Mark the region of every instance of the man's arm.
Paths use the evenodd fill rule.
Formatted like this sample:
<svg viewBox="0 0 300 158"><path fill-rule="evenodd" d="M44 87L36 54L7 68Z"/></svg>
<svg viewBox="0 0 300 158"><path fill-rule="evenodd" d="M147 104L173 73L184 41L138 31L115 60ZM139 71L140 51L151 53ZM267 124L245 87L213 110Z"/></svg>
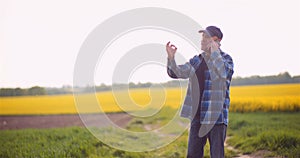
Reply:
<svg viewBox="0 0 300 158"><path fill-rule="evenodd" d="M192 65L191 67L190 63L187 63L183 65L177 65L174 58L175 58L175 54L177 50L177 47L175 45L171 45L169 41L166 46L166 49L168 56L167 71L168 75L172 78L181 78L185 79L189 77L191 73L191 70L193 70Z"/></svg>
<svg viewBox="0 0 300 158"><path fill-rule="evenodd" d="M193 68L189 62L185 63L187 64L181 65L177 65L174 59L170 59L168 58L167 68L167 72L170 77L173 78L181 78L185 79L189 78L189 77L191 74Z"/></svg>
<svg viewBox="0 0 300 158"><path fill-rule="evenodd" d="M210 71L211 79L213 80L222 79L226 79L232 76L234 71L233 69L234 67L233 61L231 57L227 54L226 53L223 57L221 54L219 50L212 52L210 55L205 57L206 62L208 67Z"/></svg>

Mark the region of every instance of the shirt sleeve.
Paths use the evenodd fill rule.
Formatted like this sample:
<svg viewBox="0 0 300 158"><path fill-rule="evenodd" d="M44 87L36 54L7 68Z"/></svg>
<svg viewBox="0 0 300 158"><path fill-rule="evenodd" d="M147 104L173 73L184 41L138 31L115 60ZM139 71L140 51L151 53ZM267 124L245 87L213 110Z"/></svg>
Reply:
<svg viewBox="0 0 300 158"><path fill-rule="evenodd" d="M231 78L231 77L233 74L233 68L234 66L232 58L227 54L226 53L223 57L220 52L221 51L214 51L208 58L206 55L205 59L208 67L210 71L211 80L213 81L219 79L224 79Z"/></svg>
<svg viewBox="0 0 300 158"><path fill-rule="evenodd" d="M192 73L193 69L192 65L188 62L182 65L177 65L174 59L168 59L167 66L167 71L168 75L172 78L180 78L185 79L189 78Z"/></svg>

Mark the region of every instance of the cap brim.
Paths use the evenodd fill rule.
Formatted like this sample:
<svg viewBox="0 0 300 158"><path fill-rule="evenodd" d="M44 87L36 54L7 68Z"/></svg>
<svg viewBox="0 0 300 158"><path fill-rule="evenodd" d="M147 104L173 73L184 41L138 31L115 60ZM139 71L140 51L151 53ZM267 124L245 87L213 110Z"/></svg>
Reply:
<svg viewBox="0 0 300 158"><path fill-rule="evenodd" d="M202 33L208 33L207 30L200 30L197 32Z"/></svg>

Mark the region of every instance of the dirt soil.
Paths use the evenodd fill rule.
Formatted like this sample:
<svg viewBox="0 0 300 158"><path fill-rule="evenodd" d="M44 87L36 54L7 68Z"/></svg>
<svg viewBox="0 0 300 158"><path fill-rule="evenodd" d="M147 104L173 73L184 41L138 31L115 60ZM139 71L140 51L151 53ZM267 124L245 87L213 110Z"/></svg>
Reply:
<svg viewBox="0 0 300 158"><path fill-rule="evenodd" d="M100 127L109 125L109 121L106 120L108 119L114 124L120 127L124 128L129 122L132 118L131 116L125 113L111 113L106 115L102 114L87 114L80 116L82 117L84 121L83 122L79 115L72 114L64 115L25 115L19 116L21 115L7 116L0 116L0 130L20 129L31 128L59 128L75 126L84 127L86 123L89 126L98 126L96 127L102 126Z"/></svg>

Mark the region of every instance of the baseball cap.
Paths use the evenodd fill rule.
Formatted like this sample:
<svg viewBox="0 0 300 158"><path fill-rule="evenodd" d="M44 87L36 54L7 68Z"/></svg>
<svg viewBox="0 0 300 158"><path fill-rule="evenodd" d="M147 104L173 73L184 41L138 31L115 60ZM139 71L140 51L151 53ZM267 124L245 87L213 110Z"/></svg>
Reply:
<svg viewBox="0 0 300 158"><path fill-rule="evenodd" d="M210 35L211 37L215 36L219 38L221 41L223 37L223 34L220 29L221 28L219 28L215 26L209 26L204 30L199 30L199 33L203 33L204 32Z"/></svg>

